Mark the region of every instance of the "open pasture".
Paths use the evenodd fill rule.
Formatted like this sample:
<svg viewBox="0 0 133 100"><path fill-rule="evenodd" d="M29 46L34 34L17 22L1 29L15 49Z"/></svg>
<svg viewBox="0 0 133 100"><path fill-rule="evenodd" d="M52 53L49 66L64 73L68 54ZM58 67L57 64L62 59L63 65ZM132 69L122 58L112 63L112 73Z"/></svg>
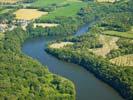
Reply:
<svg viewBox="0 0 133 100"><path fill-rule="evenodd" d="M68 6L64 7L58 8L54 11L50 12L47 16L43 16L40 18L41 20L54 19L56 17L63 17L61 16L68 17L75 17L76 16L78 11L83 7L87 6L87 3L81 2L83 3L76 2L78 3L73 3Z"/></svg>

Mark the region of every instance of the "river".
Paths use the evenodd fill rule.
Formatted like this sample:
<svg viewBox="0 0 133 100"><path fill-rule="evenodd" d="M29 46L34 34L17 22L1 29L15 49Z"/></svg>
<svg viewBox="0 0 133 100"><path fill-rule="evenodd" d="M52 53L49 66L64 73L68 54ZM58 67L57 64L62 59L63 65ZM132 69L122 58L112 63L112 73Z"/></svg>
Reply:
<svg viewBox="0 0 133 100"><path fill-rule="evenodd" d="M29 56L33 58L33 59L37 59L38 61L44 65L46 65L50 71L51 72L59 75L65 77L70 80L75 84L76 90L76 100L123 100L121 96L112 88L111 87L100 80L96 78L95 77L95 76L81 66L80 66L73 64L69 63L59 60L56 58L50 55L46 52L43 50L47 47L47 43L58 38L53 37L48 37L42 38L44 37L40 37L38 38L34 38L26 40L23 45L22 48L23 53L24 53ZM81 35L86 32L87 32L89 26L87 25L86 25L82 27L75 33L76 36Z"/></svg>

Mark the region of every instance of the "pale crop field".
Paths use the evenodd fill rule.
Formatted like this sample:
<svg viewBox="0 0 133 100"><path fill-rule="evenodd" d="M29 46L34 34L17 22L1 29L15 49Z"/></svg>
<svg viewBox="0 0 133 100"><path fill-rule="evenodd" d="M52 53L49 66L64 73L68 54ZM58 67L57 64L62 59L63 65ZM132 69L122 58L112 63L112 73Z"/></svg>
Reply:
<svg viewBox="0 0 133 100"><path fill-rule="evenodd" d="M31 20L36 19L42 16L42 15L46 15L49 13L47 12L38 11L37 9L21 9L17 10L14 14L16 15L16 19L18 19Z"/></svg>
<svg viewBox="0 0 133 100"><path fill-rule="evenodd" d="M16 3L20 1L23 1L21 0L0 0L0 3L10 3L11 4Z"/></svg>
<svg viewBox="0 0 133 100"><path fill-rule="evenodd" d="M92 49L88 49L91 51L95 54L99 56L101 56L105 58L108 53L112 50L114 49L118 49L118 47L116 43L117 42L119 38L117 37L112 36L100 35L99 38L99 42L104 45L103 46L102 48Z"/></svg>
<svg viewBox="0 0 133 100"><path fill-rule="evenodd" d="M129 54L129 55L120 56L110 60L110 62L111 62L117 65L122 66L133 66L133 54Z"/></svg>
<svg viewBox="0 0 133 100"><path fill-rule="evenodd" d="M119 0L94 0L97 2L102 2L113 3Z"/></svg>

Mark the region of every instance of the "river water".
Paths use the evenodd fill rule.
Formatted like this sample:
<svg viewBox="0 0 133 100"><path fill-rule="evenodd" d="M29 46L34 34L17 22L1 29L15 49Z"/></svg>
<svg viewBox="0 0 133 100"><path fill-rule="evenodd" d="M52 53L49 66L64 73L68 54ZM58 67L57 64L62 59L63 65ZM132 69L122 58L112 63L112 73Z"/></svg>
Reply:
<svg viewBox="0 0 133 100"><path fill-rule="evenodd" d="M56 58L50 55L46 52L43 50L47 47L47 43L58 38L54 37L48 37L42 38L44 37L40 37L38 38L34 38L26 40L23 45L22 48L23 53L24 53L29 56L33 58L33 59L37 59L38 61L44 65L46 65L50 71L51 72L59 75L65 77L70 80L75 84L76 90L76 100L123 100L121 96L112 88L108 85L93 76L93 74L92 74L81 66L80 66L73 64L69 63L59 60ZM85 25L78 30L75 35L77 35L75 36L81 35L88 31L88 25Z"/></svg>

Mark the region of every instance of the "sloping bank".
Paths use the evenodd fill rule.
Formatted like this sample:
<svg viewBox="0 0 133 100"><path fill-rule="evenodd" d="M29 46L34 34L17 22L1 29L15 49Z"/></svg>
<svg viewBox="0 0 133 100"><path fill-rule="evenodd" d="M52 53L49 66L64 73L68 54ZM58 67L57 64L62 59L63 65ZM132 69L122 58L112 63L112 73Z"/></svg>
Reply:
<svg viewBox="0 0 133 100"><path fill-rule="evenodd" d="M50 48L50 46L49 45L46 51L54 56L55 56L60 59L63 60L80 65L82 66L91 72L98 78L102 80L110 85L120 93L125 99L129 100L133 100L133 82L132 78L133 74L132 68L130 67L125 68L111 64L108 60L101 57L95 56L94 54L90 53L86 53L86 52L81 50L80 52L72 49L64 49Z"/></svg>
<svg viewBox="0 0 133 100"><path fill-rule="evenodd" d="M0 41L0 99L3 100L25 100L23 99L30 100L39 100L43 99L48 100L75 100L75 88L72 82L64 78L51 73L50 73L46 67L42 65L37 61L21 53L21 46L23 42L27 39L31 37L31 35L24 31L20 28L15 29L15 30L8 32L5 33L5 37L4 39Z"/></svg>

